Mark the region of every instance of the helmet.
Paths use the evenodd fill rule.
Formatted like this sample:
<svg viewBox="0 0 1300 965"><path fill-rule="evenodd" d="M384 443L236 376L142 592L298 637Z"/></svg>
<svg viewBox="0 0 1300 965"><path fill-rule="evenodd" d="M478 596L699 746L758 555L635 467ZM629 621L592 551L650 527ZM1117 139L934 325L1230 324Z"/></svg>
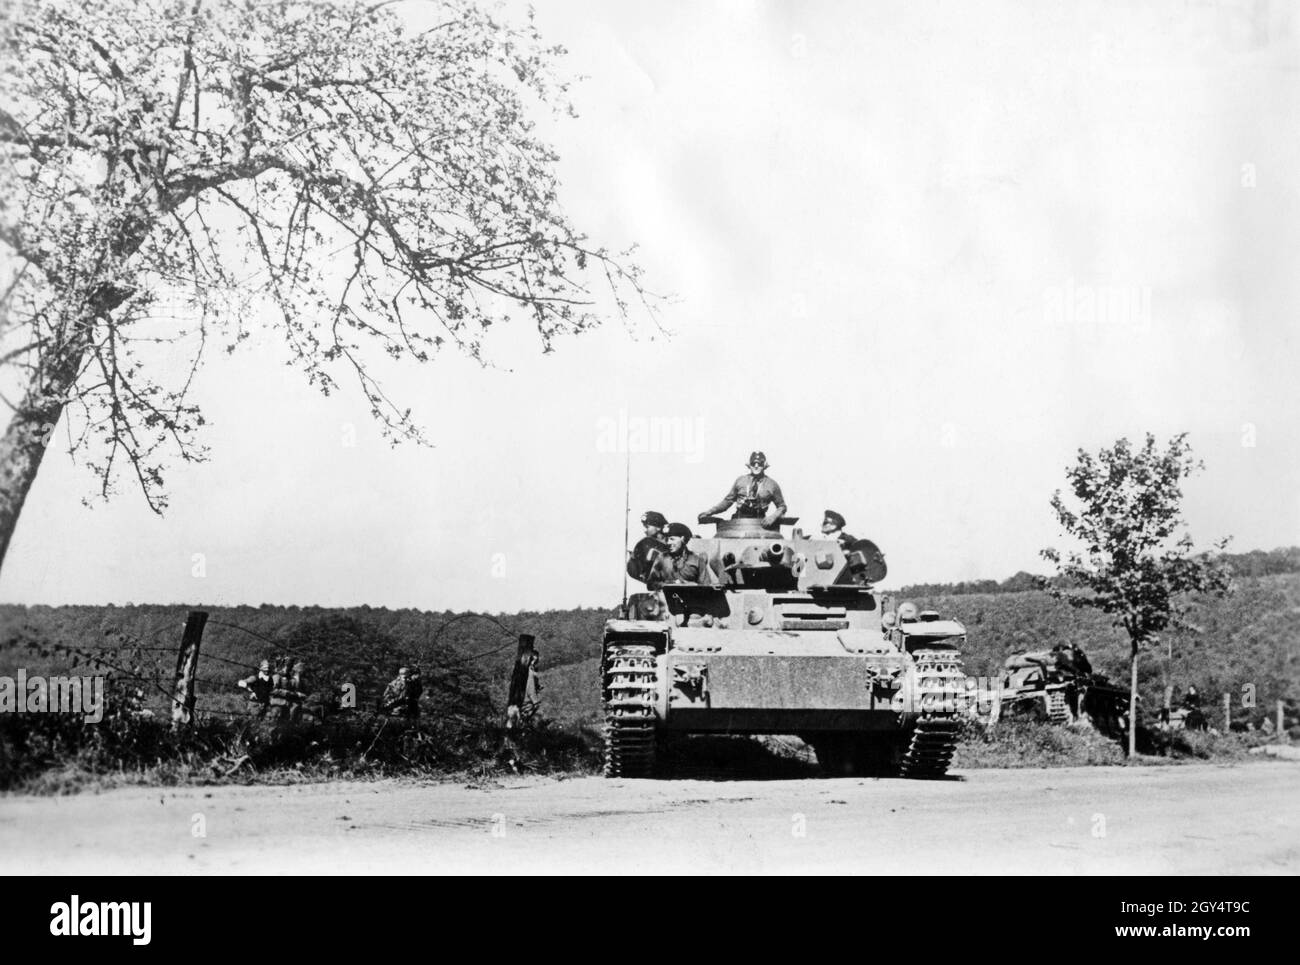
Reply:
<svg viewBox="0 0 1300 965"><path fill-rule="evenodd" d="M767 468L768 464L767 458L762 451L755 451L750 454L747 465L751 467L756 466Z"/></svg>

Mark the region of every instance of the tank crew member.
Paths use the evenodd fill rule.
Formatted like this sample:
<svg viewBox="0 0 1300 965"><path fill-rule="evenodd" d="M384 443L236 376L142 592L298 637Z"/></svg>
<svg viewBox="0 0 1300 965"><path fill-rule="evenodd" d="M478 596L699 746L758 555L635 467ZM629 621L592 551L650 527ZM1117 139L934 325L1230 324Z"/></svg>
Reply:
<svg viewBox="0 0 1300 965"><path fill-rule="evenodd" d="M824 511L824 517L821 528L821 539L836 540L843 547L855 542L855 538L842 530L846 522L843 516L834 510L828 509Z"/></svg>
<svg viewBox="0 0 1300 965"><path fill-rule="evenodd" d="M248 690L248 700L256 705L255 712L256 716L263 717L266 713L273 687L271 668L271 661L263 659L256 674L238 681L237 686Z"/></svg>
<svg viewBox="0 0 1300 965"><path fill-rule="evenodd" d="M667 528L668 550L657 559L649 575L646 586L657 591L664 583L689 583L707 585L714 585L716 581L713 572L704 556L689 550L688 545L693 534L684 523L672 523Z"/></svg>
<svg viewBox="0 0 1300 965"><path fill-rule="evenodd" d="M656 558L668 548L662 537L662 533L669 521L658 511L648 511L640 517L646 534L633 548L627 564L627 572L630 577L645 583Z"/></svg>
<svg viewBox="0 0 1300 965"><path fill-rule="evenodd" d="M736 508L733 518L762 518L765 526L771 528L785 512L787 508L780 486L775 480L765 474L768 464L765 454L759 450L750 454L748 465L748 473L737 478L723 500L700 515L701 519L721 513L734 504Z"/></svg>
<svg viewBox="0 0 1300 965"><path fill-rule="evenodd" d="M1086 676L1092 674L1092 668L1089 660L1082 650L1073 644L1056 644L1052 651L1055 661L1056 669L1072 676Z"/></svg>

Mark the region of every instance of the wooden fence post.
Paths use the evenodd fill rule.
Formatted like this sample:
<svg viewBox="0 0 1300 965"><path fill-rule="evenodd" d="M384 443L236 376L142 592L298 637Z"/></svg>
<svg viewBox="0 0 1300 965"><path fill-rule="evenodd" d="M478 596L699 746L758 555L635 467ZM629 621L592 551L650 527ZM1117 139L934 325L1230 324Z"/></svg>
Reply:
<svg viewBox="0 0 1300 965"><path fill-rule="evenodd" d="M1226 692L1223 696L1224 720L1224 734L1230 733L1231 729L1231 694Z"/></svg>
<svg viewBox="0 0 1300 965"><path fill-rule="evenodd" d="M195 681L200 643L208 615L207 611L191 611L187 617L177 661L172 714L173 727L192 723L195 701Z"/></svg>
<svg viewBox="0 0 1300 965"><path fill-rule="evenodd" d="M1284 729L1284 705L1283 700L1279 699L1276 704L1276 731L1277 739L1281 742L1287 740L1287 735Z"/></svg>
<svg viewBox="0 0 1300 965"><path fill-rule="evenodd" d="M514 707L522 710L526 695L530 666L524 662L525 654L531 652L535 653L535 637L530 634L519 634L516 659L512 670L507 699L507 721L511 719L510 708Z"/></svg>

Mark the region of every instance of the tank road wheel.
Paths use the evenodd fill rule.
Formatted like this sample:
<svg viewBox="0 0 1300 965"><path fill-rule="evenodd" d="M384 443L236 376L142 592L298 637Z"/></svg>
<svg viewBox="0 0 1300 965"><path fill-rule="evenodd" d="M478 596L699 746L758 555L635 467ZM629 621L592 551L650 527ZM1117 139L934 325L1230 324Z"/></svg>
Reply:
<svg viewBox="0 0 1300 965"><path fill-rule="evenodd" d="M1074 720L1068 703L1067 696L1063 690L1049 691L1045 697L1046 709L1046 715L1049 722L1053 724L1069 724Z"/></svg>
<svg viewBox="0 0 1300 965"><path fill-rule="evenodd" d="M1032 722L1039 724L1047 724L1051 722L1050 696L1045 692L1034 694L1028 715Z"/></svg>
<svg viewBox="0 0 1300 965"><path fill-rule="evenodd" d="M609 777L648 777L654 769L657 743L656 725L654 705L658 682L655 647L642 644L610 644L605 649L603 667L604 719L604 776Z"/></svg>

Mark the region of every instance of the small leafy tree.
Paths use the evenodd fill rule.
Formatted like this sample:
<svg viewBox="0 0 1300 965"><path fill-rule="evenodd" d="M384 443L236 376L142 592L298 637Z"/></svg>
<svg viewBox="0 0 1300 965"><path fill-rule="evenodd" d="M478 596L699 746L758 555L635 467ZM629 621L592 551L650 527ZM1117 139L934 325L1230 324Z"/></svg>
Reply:
<svg viewBox="0 0 1300 965"><path fill-rule="evenodd" d="M0 563L42 459L53 442L83 457L107 498L120 471L133 479L156 512L165 507L164 463L205 458L198 436L205 419L190 394L194 372L207 350L232 350L257 330L279 336L289 362L325 394L353 381L388 437L420 439L420 427L380 383L383 362L425 363L445 348L483 361L483 333L493 325L520 322L535 326L542 349L638 306L651 310L636 264L590 241L567 218L560 205L555 152L538 134L535 116L568 112L565 80L554 68L563 49L543 43L532 23L512 24L466 0L413 5L341 0L12 0L0 16L0 367L11 417L0 439Z"/></svg>
<svg viewBox="0 0 1300 965"><path fill-rule="evenodd" d="M1192 594L1224 594L1230 589L1230 571L1214 554L1226 546L1227 537L1214 545L1212 552L1195 553L1193 541L1181 518L1182 481L1205 466L1193 457L1185 433L1176 435L1163 450L1149 432L1143 445L1136 449L1124 438L1094 456L1080 449L1076 464L1065 471L1077 508L1070 507L1058 489L1050 502L1065 533L1083 546L1064 555L1054 548L1044 549L1040 555L1057 566L1058 579L1044 585L1049 593L1075 607L1092 607L1111 615L1113 625L1125 630L1130 642L1129 755L1135 754L1139 658L1143 647L1157 642L1161 633L1171 626L1195 630L1186 620Z"/></svg>

